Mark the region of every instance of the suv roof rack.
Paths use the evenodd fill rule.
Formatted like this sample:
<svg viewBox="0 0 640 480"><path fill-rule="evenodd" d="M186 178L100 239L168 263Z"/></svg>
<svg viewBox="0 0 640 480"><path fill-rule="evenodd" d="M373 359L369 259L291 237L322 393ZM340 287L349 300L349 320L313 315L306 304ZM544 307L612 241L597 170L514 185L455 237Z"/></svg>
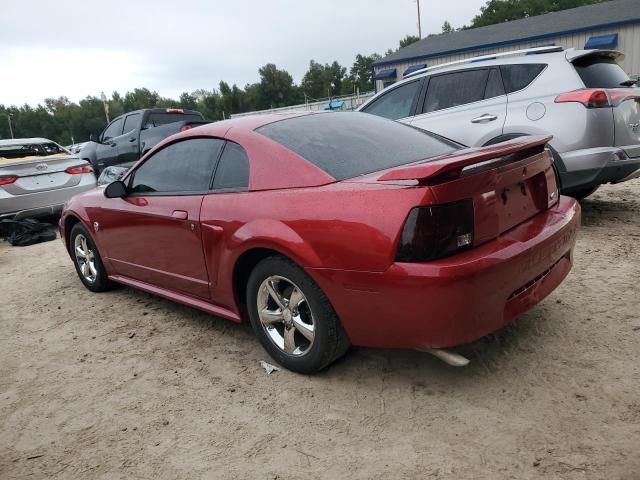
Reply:
<svg viewBox="0 0 640 480"><path fill-rule="evenodd" d="M560 46L543 46L541 47L534 47L530 48L494 54L472 57L466 59L444 63L414 71L404 77L404 78L408 78L430 71L455 65L459 65L491 60L504 57L524 55L560 52L564 50L564 48Z"/></svg>

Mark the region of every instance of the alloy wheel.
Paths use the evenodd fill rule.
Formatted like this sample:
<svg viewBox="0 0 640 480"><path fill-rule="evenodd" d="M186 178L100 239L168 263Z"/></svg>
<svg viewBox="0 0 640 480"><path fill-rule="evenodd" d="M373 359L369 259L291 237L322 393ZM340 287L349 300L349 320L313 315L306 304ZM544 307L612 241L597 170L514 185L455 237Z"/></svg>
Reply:
<svg viewBox="0 0 640 480"><path fill-rule="evenodd" d="M97 271L94 251L89 246L86 238L82 233L75 236L74 244L74 248L76 260L78 266L81 274L86 281L90 283L95 283L97 276Z"/></svg>
<svg viewBox="0 0 640 480"><path fill-rule="evenodd" d="M292 356L303 356L308 352L313 344L315 336L315 321L309 304L302 290L290 280L281 276L270 276L261 283L257 297L257 310L261 325L272 342L285 353Z"/></svg>

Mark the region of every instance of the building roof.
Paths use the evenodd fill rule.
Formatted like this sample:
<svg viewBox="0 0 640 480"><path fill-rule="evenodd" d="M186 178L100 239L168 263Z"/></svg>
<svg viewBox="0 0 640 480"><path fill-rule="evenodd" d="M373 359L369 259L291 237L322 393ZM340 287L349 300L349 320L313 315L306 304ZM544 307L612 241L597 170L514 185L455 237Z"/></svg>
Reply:
<svg viewBox="0 0 640 480"><path fill-rule="evenodd" d="M477 28L427 37L395 52L372 65L380 66L402 62L478 50L483 50L511 44L542 40L563 35L630 24L640 23L640 0L613 0L602 3L575 8Z"/></svg>

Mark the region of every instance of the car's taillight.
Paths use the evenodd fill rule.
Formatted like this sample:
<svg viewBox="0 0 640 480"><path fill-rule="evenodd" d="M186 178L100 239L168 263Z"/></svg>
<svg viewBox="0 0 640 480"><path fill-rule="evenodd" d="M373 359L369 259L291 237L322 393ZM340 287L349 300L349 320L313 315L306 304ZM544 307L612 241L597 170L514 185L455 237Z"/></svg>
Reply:
<svg viewBox="0 0 640 480"><path fill-rule="evenodd" d="M561 94L556 97L555 103L566 103L570 102L581 103L588 108L615 107L628 100L634 100L638 101L640 98L637 94L637 89L623 88L614 88L610 89L587 89L577 90Z"/></svg>
<svg viewBox="0 0 640 480"><path fill-rule="evenodd" d="M0 185L6 185L14 183L17 179L18 177L14 175L0 175Z"/></svg>
<svg viewBox="0 0 640 480"><path fill-rule="evenodd" d="M474 217L474 212L472 200L468 199L444 204L413 208L407 218L400 237L396 258L400 262L419 262L433 260L447 256L469 248L473 245Z"/></svg>
<svg viewBox="0 0 640 480"><path fill-rule="evenodd" d="M555 100L555 103L581 103L588 108L610 107L609 99L605 90L599 89L584 89L565 93L558 95Z"/></svg>
<svg viewBox="0 0 640 480"><path fill-rule="evenodd" d="M185 125L180 128L180 132L186 131L194 127L191 125Z"/></svg>
<svg viewBox="0 0 640 480"><path fill-rule="evenodd" d="M92 167L89 165L78 165L76 166L69 167L64 171L67 173L72 175L92 173L94 171Z"/></svg>

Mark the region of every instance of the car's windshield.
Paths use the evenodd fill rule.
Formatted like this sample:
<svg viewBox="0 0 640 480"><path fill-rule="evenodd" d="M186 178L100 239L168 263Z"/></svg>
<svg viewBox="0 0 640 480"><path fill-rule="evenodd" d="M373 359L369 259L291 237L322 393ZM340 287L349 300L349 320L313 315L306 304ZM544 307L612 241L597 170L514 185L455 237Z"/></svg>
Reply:
<svg viewBox="0 0 640 480"><path fill-rule="evenodd" d="M20 158L34 156L46 156L60 154L68 154L69 152L59 145L53 142L41 143L25 143L22 144L0 145L0 157L5 158Z"/></svg>
<svg viewBox="0 0 640 480"><path fill-rule="evenodd" d="M431 134L391 120L365 113L334 113L312 114L279 121L257 128L258 132L290 149L339 180L353 177L445 154L460 148L457 144Z"/></svg>

